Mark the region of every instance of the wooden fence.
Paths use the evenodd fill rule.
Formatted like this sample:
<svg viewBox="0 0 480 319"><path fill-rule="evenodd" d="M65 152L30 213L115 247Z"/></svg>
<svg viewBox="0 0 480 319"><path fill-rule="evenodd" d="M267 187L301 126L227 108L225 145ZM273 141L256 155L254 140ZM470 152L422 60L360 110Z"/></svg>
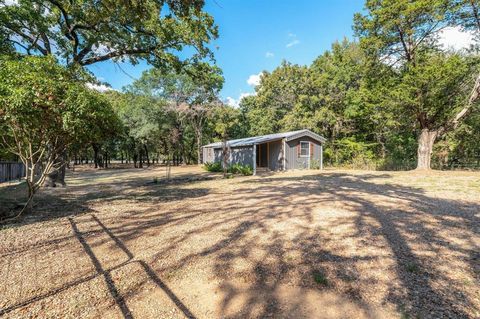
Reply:
<svg viewBox="0 0 480 319"><path fill-rule="evenodd" d="M23 163L13 162L0 162L0 183L17 179L21 179L25 177L25 167Z"/></svg>

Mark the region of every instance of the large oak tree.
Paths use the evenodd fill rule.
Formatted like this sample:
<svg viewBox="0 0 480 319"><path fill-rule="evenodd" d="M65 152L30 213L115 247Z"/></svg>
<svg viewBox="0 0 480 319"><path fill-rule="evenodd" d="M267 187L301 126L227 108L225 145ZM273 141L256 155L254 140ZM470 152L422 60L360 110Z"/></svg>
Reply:
<svg viewBox="0 0 480 319"><path fill-rule="evenodd" d="M193 54L182 62L187 62L211 56L211 52L207 45L213 39L217 37L217 30L212 17L202 10L204 0L152 0L132 1L112 0L94 1L88 0L78 1L56 0L19 0L8 5L5 0L0 0L0 33L4 39L18 50L27 54L55 55L66 64L78 64L84 66L112 59L129 61L134 64L143 59L155 65L177 64L181 62L178 53L187 47L193 48Z"/></svg>
<svg viewBox="0 0 480 319"><path fill-rule="evenodd" d="M446 106L435 103L427 105L426 95L432 96L433 86L427 87L419 85L426 77L425 70L420 64L430 61L424 58L427 51L441 49L438 42L441 30L446 27L453 25L473 28L478 17L476 1L420 0L415 1L401 0L366 0L366 14L356 14L355 19L355 31L360 38L363 46L370 54L383 59L397 69L400 78L409 78L410 82L415 88L415 93L410 91L407 99L411 104L402 103L405 109L413 113L419 131L417 157L417 169L430 169L430 163L435 140L440 136L456 127L471 111L478 98L480 78L475 78L475 72L464 73L465 77L461 81L455 76L444 83L462 85L470 79L469 86L473 88L469 96L461 103L450 104ZM460 93L459 89L455 90L450 87L444 91ZM411 79L413 75L421 76L412 83Z"/></svg>

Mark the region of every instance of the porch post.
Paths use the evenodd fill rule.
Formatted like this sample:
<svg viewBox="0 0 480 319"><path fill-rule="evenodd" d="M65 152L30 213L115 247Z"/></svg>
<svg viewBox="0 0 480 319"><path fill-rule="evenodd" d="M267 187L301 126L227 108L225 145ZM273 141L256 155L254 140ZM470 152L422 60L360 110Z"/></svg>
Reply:
<svg viewBox="0 0 480 319"><path fill-rule="evenodd" d="M323 144L320 144L320 169L323 170Z"/></svg>
<svg viewBox="0 0 480 319"><path fill-rule="evenodd" d="M282 142L282 147L283 163L283 169L285 172L286 168L286 143L285 138L282 140L283 144Z"/></svg>
<svg viewBox="0 0 480 319"><path fill-rule="evenodd" d="M256 144L253 144L253 175L256 175Z"/></svg>
<svg viewBox="0 0 480 319"><path fill-rule="evenodd" d="M269 148L269 142L267 142L267 168L270 169L270 162L269 153L270 155Z"/></svg>

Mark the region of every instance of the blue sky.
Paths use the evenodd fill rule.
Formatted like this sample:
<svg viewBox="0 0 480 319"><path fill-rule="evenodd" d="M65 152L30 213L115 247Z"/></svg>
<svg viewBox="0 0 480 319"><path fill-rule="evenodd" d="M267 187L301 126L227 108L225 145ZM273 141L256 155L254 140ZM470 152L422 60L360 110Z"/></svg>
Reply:
<svg viewBox="0 0 480 319"><path fill-rule="evenodd" d="M352 24L354 12L362 11L364 0L302 0L258 1L250 0L207 0L205 10L214 16L216 22L219 27L219 38L214 42L216 62L224 71L225 83L220 97L233 103L242 95L254 92L254 86L247 83L247 79L255 80L255 75L264 70L271 71L284 60L299 64L310 64L318 55L330 48L331 43L344 37L353 38ZM103 62L90 67L100 80L107 82L115 89L120 89L140 76L142 71L150 67L144 63L134 66L124 63L118 66L111 62Z"/></svg>

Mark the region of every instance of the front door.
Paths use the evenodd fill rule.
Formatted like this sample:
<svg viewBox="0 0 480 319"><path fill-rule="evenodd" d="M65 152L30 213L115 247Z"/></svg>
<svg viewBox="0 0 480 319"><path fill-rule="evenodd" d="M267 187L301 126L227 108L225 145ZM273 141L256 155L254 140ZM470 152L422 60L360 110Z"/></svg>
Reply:
<svg viewBox="0 0 480 319"><path fill-rule="evenodd" d="M268 167L268 147L267 143L263 143L265 144L259 144L255 147L257 147L256 152L256 163L257 167Z"/></svg>

